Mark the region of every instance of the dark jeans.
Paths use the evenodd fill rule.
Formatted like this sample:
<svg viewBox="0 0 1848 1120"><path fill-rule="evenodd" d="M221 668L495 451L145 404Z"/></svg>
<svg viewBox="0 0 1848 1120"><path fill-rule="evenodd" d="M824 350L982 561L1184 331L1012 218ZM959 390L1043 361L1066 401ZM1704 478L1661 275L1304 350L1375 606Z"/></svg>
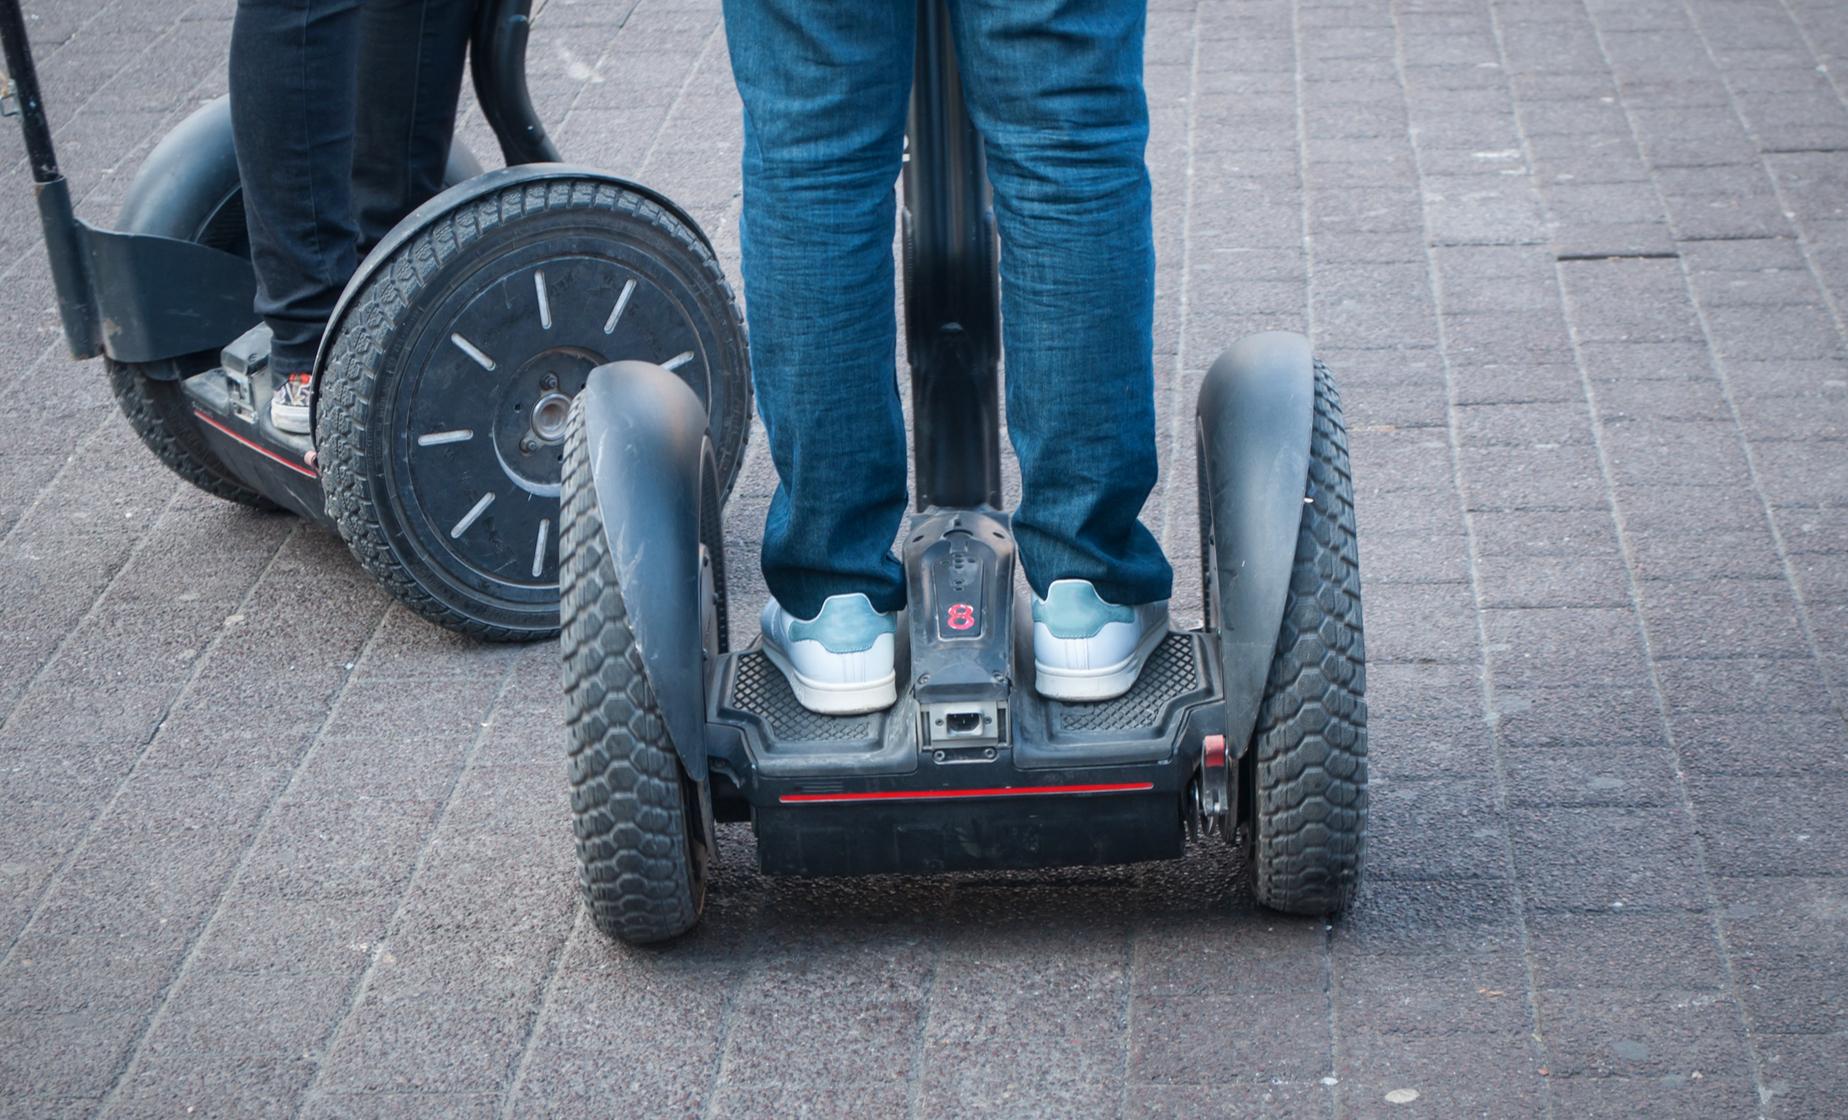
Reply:
<svg viewBox="0 0 1848 1120"><path fill-rule="evenodd" d="M272 369L290 373L310 368L332 308L362 255L404 215L442 189L475 0L239 0L233 30L229 72L232 118L258 290L255 308L273 330Z"/></svg>
<svg viewBox="0 0 1848 1120"><path fill-rule="evenodd" d="M1173 575L1154 538L1137 518L1157 478L1152 346L1154 264L1150 185L1144 159L1149 123L1142 81L1145 0L949 0L965 98L986 143L1000 237L1007 419L1023 479L1013 523L1026 576L1040 595L1058 578L1090 579L1107 600L1126 605L1168 598ZM809 618L828 595L862 592L882 611L904 604L903 573L889 549L906 507L906 432L895 378L894 185L900 169L916 29L915 0L724 0L727 37L744 110L742 250L755 386L780 484L769 509L761 558L768 587L785 609Z"/></svg>

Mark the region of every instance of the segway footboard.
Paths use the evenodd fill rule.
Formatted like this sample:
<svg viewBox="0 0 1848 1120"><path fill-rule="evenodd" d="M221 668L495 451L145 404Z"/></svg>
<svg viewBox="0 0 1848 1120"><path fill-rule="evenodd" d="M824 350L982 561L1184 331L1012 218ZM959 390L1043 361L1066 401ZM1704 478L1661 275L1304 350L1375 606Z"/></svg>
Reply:
<svg viewBox="0 0 1848 1120"><path fill-rule="evenodd" d="M845 718L813 714L800 706L781 672L756 648L726 655L717 675L706 737L721 819L753 819L760 870L781 876L837 876L1106 865L1179 858L1189 834L1194 781L1203 742L1224 726L1215 648L1202 634L1176 632L1163 641L1131 693L1107 703L1067 704L1042 700L1027 680L1006 691L992 740L971 746L922 710L913 691L889 711ZM1016 663L1032 666L1030 651Z"/></svg>

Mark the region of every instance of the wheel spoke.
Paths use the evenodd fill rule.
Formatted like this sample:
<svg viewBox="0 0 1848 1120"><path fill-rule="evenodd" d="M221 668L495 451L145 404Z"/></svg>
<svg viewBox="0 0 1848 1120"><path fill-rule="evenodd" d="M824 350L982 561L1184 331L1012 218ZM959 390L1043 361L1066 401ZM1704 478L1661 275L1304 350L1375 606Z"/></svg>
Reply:
<svg viewBox="0 0 1848 1120"><path fill-rule="evenodd" d="M491 357L459 333L452 333L450 337L451 342L484 369L490 372L496 370L496 363Z"/></svg>
<svg viewBox="0 0 1848 1120"><path fill-rule="evenodd" d="M495 495L492 491L484 494L475 504L455 525L450 531L449 535L453 539L460 538L463 533L467 531L495 500Z"/></svg>
<svg viewBox="0 0 1848 1120"><path fill-rule="evenodd" d="M531 575L536 578L542 576L549 537L550 519L540 519L531 568Z"/></svg>
<svg viewBox="0 0 1848 1120"><path fill-rule="evenodd" d="M638 283L631 277L625 283L603 327L603 334L608 335L613 334L617 325L636 289Z"/></svg>

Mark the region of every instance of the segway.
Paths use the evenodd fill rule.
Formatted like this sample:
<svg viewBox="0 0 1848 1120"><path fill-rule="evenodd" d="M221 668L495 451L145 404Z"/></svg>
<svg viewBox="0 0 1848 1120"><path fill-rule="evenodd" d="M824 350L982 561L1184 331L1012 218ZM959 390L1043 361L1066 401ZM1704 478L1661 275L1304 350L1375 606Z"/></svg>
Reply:
<svg viewBox="0 0 1848 1120"><path fill-rule="evenodd" d="M18 0L0 0L0 37L31 168L66 340L75 359L102 355L115 397L140 438L175 473L211 495L260 509L288 511L337 529L366 568L403 603L432 621L478 637L503 641L547 637L558 630L559 477L568 408L593 368L617 359L647 359L681 379L709 417L721 492L737 472L750 417L748 362L741 317L708 240L692 218L664 196L625 178L563 163L530 104L524 66L531 0L482 0L470 44L471 73L478 100L509 166L487 173L460 145L450 154L449 188L405 218L366 257L342 295L316 361L311 435L281 432L269 418L268 334L251 311L254 287L227 102L221 98L195 111L156 146L130 186L116 229L100 229L75 218L69 184L60 176Z"/></svg>
<svg viewBox="0 0 1848 1120"><path fill-rule="evenodd" d="M574 819L582 894L599 929L629 943L669 939L696 923L711 876L719 821L750 821L760 870L771 875L828 876L1116 864L1181 857L1191 836L1214 834L1245 847L1256 900L1285 913L1329 915L1349 903L1361 878L1367 809L1363 629L1352 489L1340 405L1333 381L1300 335L1266 333L1241 340L1211 366L1197 399L1198 484L1207 615L1203 628L1167 634L1127 696L1100 703L1049 702L1036 692L1026 604L1015 601L1015 546L1000 494L996 248L980 141L967 119L940 0L922 0L904 192L904 288L912 375L917 509L902 540L909 604L900 625L899 702L887 712L838 718L806 712L760 648L729 649L721 533L722 462L697 395L660 366L628 361L594 369L574 407L566 445L562 616Z"/></svg>

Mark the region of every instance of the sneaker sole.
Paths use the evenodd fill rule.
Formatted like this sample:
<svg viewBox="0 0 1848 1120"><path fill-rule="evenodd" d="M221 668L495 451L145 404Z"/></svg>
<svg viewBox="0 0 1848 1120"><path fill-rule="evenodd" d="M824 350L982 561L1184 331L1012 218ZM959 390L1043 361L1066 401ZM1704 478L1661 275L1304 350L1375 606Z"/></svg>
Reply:
<svg viewBox="0 0 1848 1120"><path fill-rule="evenodd" d="M289 406L272 403L270 413L271 422L280 431L292 434L305 435L311 432L311 419L308 406Z"/></svg>
<svg viewBox="0 0 1848 1120"><path fill-rule="evenodd" d="M1097 669L1063 669L1049 666L1035 659L1036 691L1046 699L1067 702L1096 702L1117 699L1132 689L1149 657L1169 632L1166 628L1150 629L1130 656L1117 664Z"/></svg>
<svg viewBox="0 0 1848 1120"><path fill-rule="evenodd" d="M793 668L774 645L767 642L760 646L765 655L783 674L799 703L807 710L816 714L839 716L865 714L891 708L896 702L896 671L878 680L848 684L823 682L806 677Z"/></svg>

